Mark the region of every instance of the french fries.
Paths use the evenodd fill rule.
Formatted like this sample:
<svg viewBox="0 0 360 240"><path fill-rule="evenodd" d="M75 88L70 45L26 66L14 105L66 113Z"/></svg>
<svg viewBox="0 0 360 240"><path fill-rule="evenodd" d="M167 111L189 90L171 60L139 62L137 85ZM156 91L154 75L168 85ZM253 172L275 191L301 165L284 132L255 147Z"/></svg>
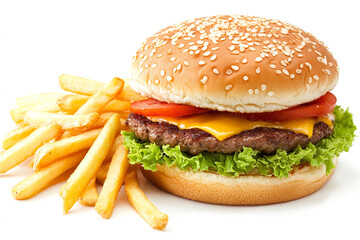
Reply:
<svg viewBox="0 0 360 240"><path fill-rule="evenodd" d="M0 158L0 173L3 173L11 169L19 164L35 153L36 150L43 144L58 136L60 129L59 125L55 124L52 124L48 126L41 127L36 130L27 137L22 140L4 152L4 154Z"/></svg>
<svg viewBox="0 0 360 240"><path fill-rule="evenodd" d="M55 161L56 160L67 155L86 149L89 149L96 139L100 133L101 129L96 129L78 135L62 139L53 143L49 143L45 144L38 149L34 155L34 163L33 167L35 172L42 168L44 166Z"/></svg>
<svg viewBox="0 0 360 240"><path fill-rule="evenodd" d="M64 95L63 93L39 93L41 94L37 94L21 97L20 97L16 99L16 103L18 107L23 108L33 105L42 104L51 102L52 104L56 104L58 99Z"/></svg>
<svg viewBox="0 0 360 240"><path fill-rule="evenodd" d="M57 105L56 101L54 102L48 102L40 103L32 105L26 107L22 107L10 110L10 113L12 118L14 122L19 123L23 120L24 114L28 112L29 111L35 111L52 113L56 113L60 111L60 107Z"/></svg>
<svg viewBox="0 0 360 240"><path fill-rule="evenodd" d="M61 88L66 91L79 94L91 96L92 95L93 95L100 90L99 89L105 85L104 83L75 76L69 75L64 75L66 74L59 76L59 83ZM145 98L132 90L128 85L124 85L124 89L123 90L117 97L117 99L127 101L137 101Z"/></svg>
<svg viewBox="0 0 360 240"><path fill-rule="evenodd" d="M118 95L121 91L125 82L121 79L115 77L107 84L87 100L85 104L81 106L81 108L77 111L76 111L75 115L84 114L95 112L99 111Z"/></svg>
<svg viewBox="0 0 360 240"><path fill-rule="evenodd" d="M106 124L90 149L84 158L74 172L70 177L66 183L62 193L63 201L63 212L66 213L70 210L75 203L80 197L82 193L89 184L90 182L95 176L106 156L106 155L114 141L116 135L118 131L120 124L120 120L118 115L113 115Z"/></svg>
<svg viewBox="0 0 360 240"><path fill-rule="evenodd" d="M96 178L93 178L82 194L79 199L79 203L82 205L87 206L95 206L96 202L97 202L99 197L96 187Z"/></svg>
<svg viewBox="0 0 360 240"><path fill-rule="evenodd" d="M36 128L31 126L23 126L25 127L20 127L12 131L4 137L2 144L3 149L6 150L13 146L14 145L18 142L31 134Z"/></svg>
<svg viewBox="0 0 360 240"><path fill-rule="evenodd" d="M105 84L97 81L91 80L85 78L69 75L64 74L59 77L59 84L62 89L66 91L79 94L88 95L90 96L93 95L101 89Z"/></svg>
<svg viewBox="0 0 360 240"><path fill-rule="evenodd" d="M103 187L95 206L95 209L102 217L107 219L111 217L114 207L117 196L123 183L124 178L129 164L127 157L127 152L126 148L122 145L120 145L113 156Z"/></svg>
<svg viewBox="0 0 360 240"><path fill-rule="evenodd" d="M70 169L80 163L87 151L82 151L63 158L43 168L39 171L34 173L23 180L13 187L11 191L12 195L14 199L21 200L28 199L34 196L43 190L53 180L69 169Z"/></svg>
<svg viewBox="0 0 360 240"><path fill-rule="evenodd" d="M27 159L32 161L28 164L33 169L33 173L21 181L10 190L14 199L21 200L30 198L56 183L66 180L59 192L63 202L63 212L67 213L77 201L81 204L87 206L95 206L95 210L104 218L110 218L112 214L118 194L124 181L126 193L133 207L153 228L162 229L167 225L168 219L167 215L160 212L146 197L138 185L135 166L129 166L127 155L127 150L123 145L123 136L119 134L119 130L127 130L126 119L130 111L130 103L144 98L134 92L119 78L114 78L107 84L79 77L68 75L61 75L59 81L61 88L75 94L61 93L47 93L30 95L16 99L17 108L10 111L17 128L5 136L2 146L5 151L0 152L0 173L4 173ZM97 193L96 182L103 184L100 194Z"/></svg>
<svg viewBox="0 0 360 240"><path fill-rule="evenodd" d="M67 115L52 113L41 112L35 111L29 111L24 114L24 121L31 126L35 127L39 127L44 125L48 125L54 123L60 125L63 130L78 129L87 129L91 127L96 123L99 118L99 114L94 112L92 113L81 115Z"/></svg>
<svg viewBox="0 0 360 240"><path fill-rule="evenodd" d="M145 221L153 228L161 230L165 228L168 222L168 216L160 211L156 206L151 203L140 188L138 184L137 175L135 166L131 165L129 168L125 178L125 190L129 200L131 204L134 208Z"/></svg>
<svg viewBox="0 0 360 240"><path fill-rule="evenodd" d="M60 98L59 98L57 102L60 108L63 112L71 113L75 113L89 98L89 96L79 95L66 95ZM102 112L119 112L124 111L130 108L130 102L128 101L123 101L115 99L109 102L109 103L99 110L100 114Z"/></svg>
<svg viewBox="0 0 360 240"><path fill-rule="evenodd" d="M104 161L99 170L96 176L97 183L98 182L102 184L104 183L107 176L107 175L110 165L111 162L109 161L106 162Z"/></svg>

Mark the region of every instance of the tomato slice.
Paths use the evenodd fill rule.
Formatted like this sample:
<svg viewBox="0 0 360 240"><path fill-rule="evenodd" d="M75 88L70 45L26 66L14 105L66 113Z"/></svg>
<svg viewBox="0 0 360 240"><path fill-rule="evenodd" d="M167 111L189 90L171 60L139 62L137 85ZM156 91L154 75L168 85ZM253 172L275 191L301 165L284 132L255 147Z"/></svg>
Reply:
<svg viewBox="0 0 360 240"><path fill-rule="evenodd" d="M199 108L192 106L188 105L171 103L161 102L157 100L153 99L148 99L144 100L137 101L132 103L130 109L131 112L146 116L156 116L177 117L190 115L200 113L211 111L210 109Z"/></svg>
<svg viewBox="0 0 360 240"><path fill-rule="evenodd" d="M282 121L299 119L320 116L332 112L335 107L337 99L332 93L328 92L325 95L314 101L284 110L272 112L256 113L234 113L238 116L254 121ZM130 108L131 112L147 116L154 116L175 117L186 116L211 111L210 109L198 108L193 106L180 104L161 102L154 99L147 99L138 101L132 103Z"/></svg>
<svg viewBox="0 0 360 240"><path fill-rule="evenodd" d="M284 110L272 112L256 113L237 113L238 116L245 118L249 120L258 121L279 121L292 120L313 117L324 115L329 113L333 111L335 107L337 99L332 93L328 92L318 99L311 102L307 103L294 107Z"/></svg>

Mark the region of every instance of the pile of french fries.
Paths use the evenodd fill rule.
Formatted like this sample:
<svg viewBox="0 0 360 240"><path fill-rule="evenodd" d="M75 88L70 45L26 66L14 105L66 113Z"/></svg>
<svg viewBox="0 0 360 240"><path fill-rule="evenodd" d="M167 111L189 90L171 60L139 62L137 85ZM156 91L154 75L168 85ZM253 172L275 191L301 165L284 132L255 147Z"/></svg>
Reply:
<svg viewBox="0 0 360 240"><path fill-rule="evenodd" d="M127 150L122 144L123 138L119 131L128 129L125 123L129 110L131 101L140 100L140 96L129 88L122 79L116 77L106 84L96 81L69 75L61 75L59 79L60 87L67 92L63 93L48 93L32 95L19 98L15 101L19 108L11 110L11 116L18 127L3 138L2 146L4 151L0 153L0 173L4 173L25 161L29 161L29 166L33 169L33 173L13 187L11 191L13 198L18 200L29 199L48 187L56 179L71 173L66 182L60 189L59 193L63 200L63 213L67 214L76 202L86 206L94 206L97 213L107 219L111 217L117 196L124 182L126 193L131 204L143 219L156 229L165 229L169 217L163 213L148 200L138 184L136 166L129 166L127 155ZM97 183L102 184L101 193L97 193Z"/></svg>

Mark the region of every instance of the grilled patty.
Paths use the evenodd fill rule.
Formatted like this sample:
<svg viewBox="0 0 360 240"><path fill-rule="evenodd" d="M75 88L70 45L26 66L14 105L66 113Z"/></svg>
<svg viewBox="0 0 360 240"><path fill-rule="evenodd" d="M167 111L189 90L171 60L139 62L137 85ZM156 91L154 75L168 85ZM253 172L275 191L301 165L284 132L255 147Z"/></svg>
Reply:
<svg viewBox="0 0 360 240"><path fill-rule="evenodd" d="M263 127L245 131L224 140L220 141L215 137L208 133L200 129L180 129L176 126L165 122L154 122L141 115L131 113L127 119L127 123L129 127L139 139L162 145L169 145L173 147L180 145L181 150L195 155L203 151L225 153L233 153L244 147L249 147L267 154L272 154L279 148L287 151L291 151L299 145L304 148L310 142L314 144L326 137L332 134L332 130L328 125L323 122L318 122L314 127L313 134L311 138L306 135L287 130Z"/></svg>

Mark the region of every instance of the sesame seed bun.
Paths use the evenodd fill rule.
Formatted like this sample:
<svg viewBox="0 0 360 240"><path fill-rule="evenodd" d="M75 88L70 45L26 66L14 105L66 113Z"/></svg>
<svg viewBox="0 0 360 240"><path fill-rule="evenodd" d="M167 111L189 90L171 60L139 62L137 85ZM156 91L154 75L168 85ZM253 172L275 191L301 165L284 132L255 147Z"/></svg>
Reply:
<svg viewBox="0 0 360 240"><path fill-rule="evenodd" d="M134 57L132 65L132 78L129 85L135 90L145 96L157 99L161 101L185 104L222 111L241 112L266 112L286 109L318 98L335 87L338 79L338 64L326 47L312 35L292 25L276 20L255 17L235 15L230 16L220 15L211 17L200 18L176 24L164 29L147 39Z"/></svg>
<svg viewBox="0 0 360 240"><path fill-rule="evenodd" d="M280 178L255 175L249 175L233 178L211 173L186 171L182 171L175 167L169 167L162 165L157 166L158 170L154 172L142 169L143 175L151 182L161 188L173 194L190 199L203 202L227 205L260 205L284 202L294 200L308 195L318 190L326 183L333 173L334 169L330 175L326 175L326 168L324 164L319 167L305 166L295 168L288 178ZM333 161L336 166L337 158L334 157Z"/></svg>

